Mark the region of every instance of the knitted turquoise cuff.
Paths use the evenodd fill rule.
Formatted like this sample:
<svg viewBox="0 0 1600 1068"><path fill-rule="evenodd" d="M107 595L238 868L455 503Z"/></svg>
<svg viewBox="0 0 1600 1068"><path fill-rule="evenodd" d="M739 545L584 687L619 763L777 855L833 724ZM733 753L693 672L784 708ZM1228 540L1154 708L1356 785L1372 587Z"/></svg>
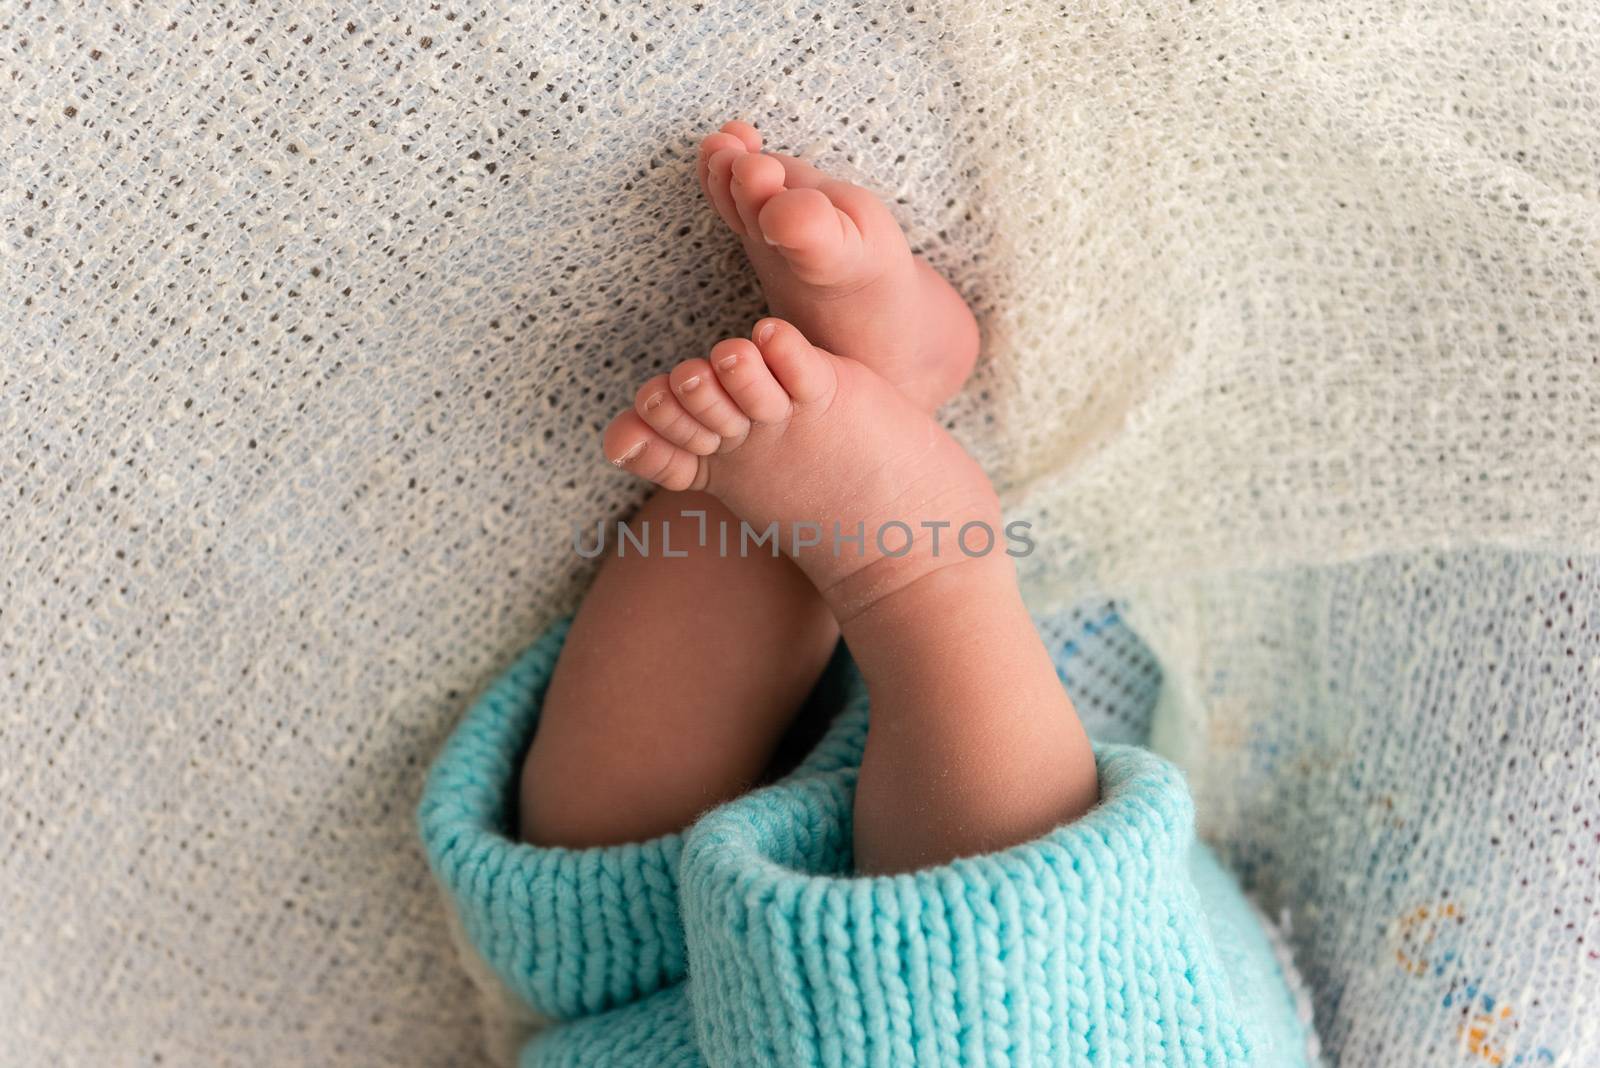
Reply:
<svg viewBox="0 0 1600 1068"><path fill-rule="evenodd" d="M480 697L454 731L429 774L419 809L420 832L428 858L472 945L515 995L545 1017L562 1021L603 1012L645 998L682 979L686 966L684 931L679 913L678 867L684 837L678 833L639 843L579 850L535 847L513 839L520 764L535 732L541 704L569 626L564 621L553 627ZM866 694L853 676L844 710L786 783L858 764L866 731Z"/></svg>
<svg viewBox="0 0 1600 1068"><path fill-rule="evenodd" d="M1245 1031L1186 868L1193 837L1193 809L1185 785L1173 766L1141 749L1106 745L1097 752L1103 800L1091 813L1025 846L894 877L848 877L852 769L754 793L708 814L686 837L680 889L690 949L689 994L703 1055L718 1065L957 1064L1233 1065L1249 1063Z"/></svg>
<svg viewBox="0 0 1600 1068"><path fill-rule="evenodd" d="M519 1055L518 1068L704 1068L705 1063L696 1044L684 984L680 983L641 1001L594 1016L556 1026L534 1036Z"/></svg>
<svg viewBox="0 0 1600 1068"><path fill-rule="evenodd" d="M599 1012L653 993L683 978L686 953L678 914L677 871L682 842L680 834L609 848L576 850L534 848L512 839L520 760L533 736L542 699L568 627L562 622L535 644L476 702L451 737L429 775L419 813L422 839L432 868L453 903L467 935L482 956L514 993L545 1016L562 1019Z"/></svg>

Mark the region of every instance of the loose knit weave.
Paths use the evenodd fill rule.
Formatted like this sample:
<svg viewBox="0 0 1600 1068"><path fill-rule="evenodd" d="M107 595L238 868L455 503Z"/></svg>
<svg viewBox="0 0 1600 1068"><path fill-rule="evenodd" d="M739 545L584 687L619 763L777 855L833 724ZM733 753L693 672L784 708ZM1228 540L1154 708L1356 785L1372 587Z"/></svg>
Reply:
<svg viewBox="0 0 1600 1068"><path fill-rule="evenodd" d="M456 964L410 824L424 769L467 704L585 587L567 522L618 518L642 491L596 462L593 434L645 377L752 323L761 299L735 241L699 200L690 165L695 137L732 117L884 193L920 248L976 306L985 336L978 375L945 416L1003 486L1010 516L1036 520L1029 586L1045 609L1074 604L1094 586L1120 595L1165 664L1163 712L1210 838L1292 924L1333 1055L1360 1068L1458 1067L1549 1055L1590 1068L1600 980L1592 854L1596 708L1597 378L1600 208L1600 6L1575 0L1297 0L1253 4L1013 0L492 0L431 4L278 0L207 5L36 0L0 6L0 1064L429 1065L459 1061L479 1038L474 993ZM1155 685L1151 659L1123 629L1103 695ZM1512 584L1490 548L1544 549ZM1471 916L1436 921L1444 893L1473 895ZM1348 670L1325 670L1315 643L1331 635ZM1451 561L1447 587L1420 577L1442 557Z"/></svg>
<svg viewBox="0 0 1600 1068"><path fill-rule="evenodd" d="M1295 948L1313 992L1320 1035L1350 1065L1409 1063L1430 1066L1592 1066L1600 1063L1600 597L1600 559L1476 550L1384 557L1322 570L1226 576L1164 586L1123 606L1144 632L1174 636L1157 651L1182 685L1167 685L1152 718L1156 744L1188 770L1201 831L1271 913L1291 915Z"/></svg>
<svg viewBox="0 0 1600 1068"><path fill-rule="evenodd" d="M1170 765L1139 748L1107 744L1096 752L1103 800L1091 813L1028 844L900 877L850 876L850 811L868 715L863 688L802 765L782 782L712 810L685 833L645 843L584 850L542 849L514 842L505 825L516 798L517 757L526 749L565 628L559 628L528 652L468 713L431 774L420 812L423 841L471 942L515 996L545 1018L582 1021L534 1038L520 1058L523 1066L698 1064L737 1066L1088 1064L1141 1066L1306 1065L1312 1042L1268 938L1232 883L1193 837L1193 810L1181 779Z"/></svg>

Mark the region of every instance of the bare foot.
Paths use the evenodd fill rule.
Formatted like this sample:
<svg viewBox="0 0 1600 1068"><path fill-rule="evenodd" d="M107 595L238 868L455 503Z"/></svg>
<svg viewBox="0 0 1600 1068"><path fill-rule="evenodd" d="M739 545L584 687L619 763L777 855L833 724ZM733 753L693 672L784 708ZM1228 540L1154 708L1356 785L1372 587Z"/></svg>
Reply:
<svg viewBox="0 0 1600 1068"><path fill-rule="evenodd" d="M723 220L740 237L774 315L790 320L818 345L866 364L929 412L957 393L970 373L978 350L978 330L970 309L948 282L910 250L904 234L884 204L866 189L824 175L805 161L763 151L760 135L747 123L731 122L701 142L698 167L702 189Z"/></svg>
<svg viewBox="0 0 1600 1068"><path fill-rule="evenodd" d="M784 320L758 322L750 340L732 339L644 384L632 408L615 417L603 436L604 451L614 464L670 489L707 490L754 531L772 533L812 581L836 619L868 686L872 718L856 795L853 834L858 869L870 872L904 871L1025 841L1093 806L1098 790L1093 754L1018 591L995 495L984 473L928 413L865 363L820 350ZM750 549L743 529L727 539L728 553Z"/></svg>
<svg viewBox="0 0 1600 1068"><path fill-rule="evenodd" d="M706 359L690 359L643 385L632 408L615 417L603 436L604 452L613 464L671 490L704 490L717 497L758 535L776 523L781 549L798 562L842 625L888 596L937 571L1006 551L997 499L983 471L929 414L866 364L816 348L791 324L771 317L756 324L751 340L730 339L717 344ZM753 546L733 530L728 553L773 551L770 542Z"/></svg>

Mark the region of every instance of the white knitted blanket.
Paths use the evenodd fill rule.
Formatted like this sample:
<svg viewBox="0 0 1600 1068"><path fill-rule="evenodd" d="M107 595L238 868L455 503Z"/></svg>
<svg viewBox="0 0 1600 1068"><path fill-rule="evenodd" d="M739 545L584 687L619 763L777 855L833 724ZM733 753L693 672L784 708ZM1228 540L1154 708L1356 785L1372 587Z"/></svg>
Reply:
<svg viewBox="0 0 1600 1068"><path fill-rule="evenodd" d="M458 1064L475 1042L477 1017L412 837L420 770L467 699L583 587L568 524L621 513L641 491L597 462L594 432L645 375L749 325L760 299L734 242L699 201L689 165L695 137L730 117L885 192L924 251L978 307L986 338L981 370L948 415L1041 538L1028 578L1045 604L1097 590L1148 592L1145 634L1169 662L1166 721L1180 739L1222 719L1200 678L1304 622L1257 587L1379 552L1459 545L1600 551L1600 7L1563 0L1307 0L1274 4L903 0L465 0L461 3L37 1L0 6L0 820L0 1064ZM1353 985L1317 1002L1340 1017L1328 1051L1364 1068L1483 1062L1468 1026L1431 1062L1381 987ZM1307 792L1284 870L1313 871L1348 798ZM1593 895L1554 968L1571 991L1595 988ZM1304 696L1307 722L1339 717L1341 697L1280 666L1274 685ZM1398 629L1437 652L1451 632L1410 599ZM1489 673L1456 714L1517 692ZM1536 772L1592 788L1592 766L1552 762ZM1592 698L1598 660L1552 700ZM1585 1036L1569 1028L1537 1047L1579 1057ZM1214 835L1248 810L1221 799Z"/></svg>

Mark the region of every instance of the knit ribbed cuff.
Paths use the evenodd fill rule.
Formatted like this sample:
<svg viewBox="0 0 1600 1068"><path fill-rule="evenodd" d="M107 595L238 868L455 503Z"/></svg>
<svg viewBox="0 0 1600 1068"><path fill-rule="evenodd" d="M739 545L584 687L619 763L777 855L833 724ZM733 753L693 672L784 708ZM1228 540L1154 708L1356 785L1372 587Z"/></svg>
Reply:
<svg viewBox="0 0 1600 1068"><path fill-rule="evenodd" d="M544 695L569 627L561 621L528 650L467 712L431 769L419 810L420 831L430 864L473 946L515 995L546 1018L568 1020L600 1013L645 998L681 980L686 968L685 936L679 909L679 863L684 836L675 833L644 842L579 850L535 847L512 839L521 761L533 737ZM845 675L844 707L817 745L784 781L786 786L857 765L866 734L866 692L852 670Z"/></svg>
<svg viewBox="0 0 1600 1068"><path fill-rule="evenodd" d="M520 760L533 736L541 703L568 627L562 622L537 643L471 707L431 770L419 811L422 838L432 868L453 903L467 935L480 954L515 994L543 1015L561 1020L604 1011L653 993L681 979L686 965L677 891L682 835L669 835L646 842L583 850L543 849L516 842L510 835L516 804Z"/></svg>
<svg viewBox="0 0 1600 1068"><path fill-rule="evenodd" d="M1185 867L1193 839L1193 806L1174 767L1141 749L1105 745L1097 753L1103 801L1089 814L1027 845L899 877L847 878L854 773L848 770L748 796L705 817L686 838L680 891L690 949L689 990L702 1052L711 1065L964 1064L1228 1065L1249 1063L1243 1028Z"/></svg>
<svg viewBox="0 0 1600 1068"><path fill-rule="evenodd" d="M518 1068L704 1068L705 1063L694 1040L692 1017L687 1003L684 984L680 983L641 1001L611 1011L551 1028L535 1036L519 1055Z"/></svg>

